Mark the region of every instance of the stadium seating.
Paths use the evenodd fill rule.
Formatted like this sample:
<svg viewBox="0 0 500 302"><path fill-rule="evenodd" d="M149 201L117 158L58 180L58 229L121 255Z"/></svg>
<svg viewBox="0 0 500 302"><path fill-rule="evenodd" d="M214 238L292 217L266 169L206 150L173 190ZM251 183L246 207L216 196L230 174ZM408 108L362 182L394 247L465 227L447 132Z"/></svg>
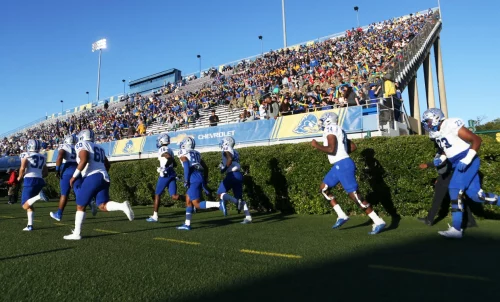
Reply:
<svg viewBox="0 0 500 302"><path fill-rule="evenodd" d="M215 110L221 123L234 123L239 121L240 114L251 105L258 108L263 106L268 116L279 107L280 114L303 112L325 108L351 106L371 103L374 99L384 97L383 84L385 80L396 81L391 68L393 59L398 57L403 49L417 36L426 23L436 19L437 13L429 11L411 16L407 16L372 24L363 28L349 30L343 35L320 41L290 47L286 50L270 51L252 62L242 61L233 68L228 68L221 73L214 68L203 77L184 81L182 85L142 95L132 95L120 102L110 103L106 110L101 106L61 117L45 121L2 140L0 144L0 154L18 154L29 137L43 140L45 149L55 149L66 134L88 127L93 128L101 142L142 135L149 135L181 128L207 127L211 109ZM182 122L177 126L166 122L171 115ZM264 96L271 96L278 107L269 102L262 102ZM291 107L281 106L287 98ZM189 111L194 115L190 119L186 116ZM276 111L270 116L278 115ZM364 114L370 114L369 109Z"/></svg>

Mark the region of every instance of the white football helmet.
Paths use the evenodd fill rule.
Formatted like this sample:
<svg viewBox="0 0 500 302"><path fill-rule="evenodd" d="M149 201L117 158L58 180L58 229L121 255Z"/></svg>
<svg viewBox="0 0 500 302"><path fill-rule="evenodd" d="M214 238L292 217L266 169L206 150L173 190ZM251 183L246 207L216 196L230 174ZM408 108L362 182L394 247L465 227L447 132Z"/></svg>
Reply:
<svg viewBox="0 0 500 302"><path fill-rule="evenodd" d="M185 137L187 138L183 139L179 145L180 150L181 149L188 150L194 150L195 148L195 140L191 137Z"/></svg>
<svg viewBox="0 0 500 302"><path fill-rule="evenodd" d="M79 141L89 141L94 142L95 138L94 133L91 129L84 129L79 133L78 138Z"/></svg>
<svg viewBox="0 0 500 302"><path fill-rule="evenodd" d="M29 139L26 147L27 151L32 152L39 152L39 151L41 148L41 142L39 140L33 139Z"/></svg>
<svg viewBox="0 0 500 302"><path fill-rule="evenodd" d="M235 142L234 138L230 136L225 136L221 141L219 145L222 150L225 146L226 147L234 148Z"/></svg>
<svg viewBox="0 0 500 302"><path fill-rule="evenodd" d="M64 143L67 144L74 145L76 144L78 140L76 136L77 135L72 134L67 136L64 139Z"/></svg>
<svg viewBox="0 0 500 302"><path fill-rule="evenodd" d="M169 145L170 143L170 137L166 134L161 134L158 138L157 143L157 147L159 148L164 145Z"/></svg>
<svg viewBox="0 0 500 302"><path fill-rule="evenodd" d="M338 119L338 115L336 113L332 112L328 112L328 113L323 114L318 121L318 127L322 130L326 129L324 128L326 127L333 124L337 124Z"/></svg>
<svg viewBox="0 0 500 302"><path fill-rule="evenodd" d="M438 127L441 122L445 119L445 117L443 113L440 109L436 108L428 108L423 114L422 119L422 123L425 130L430 133L438 131Z"/></svg>

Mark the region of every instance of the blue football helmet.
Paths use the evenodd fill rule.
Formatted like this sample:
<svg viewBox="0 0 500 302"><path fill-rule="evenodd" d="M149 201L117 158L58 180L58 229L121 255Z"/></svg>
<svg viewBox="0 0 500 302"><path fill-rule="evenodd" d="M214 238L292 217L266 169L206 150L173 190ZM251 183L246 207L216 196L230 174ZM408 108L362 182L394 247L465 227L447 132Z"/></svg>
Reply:
<svg viewBox="0 0 500 302"><path fill-rule="evenodd" d="M27 151L32 152L39 152L39 151L41 148L41 142L39 140L33 139L29 139L26 147Z"/></svg>
<svg viewBox="0 0 500 302"><path fill-rule="evenodd" d="M318 127L322 130L326 129L324 128L326 127L333 124L337 124L338 119L338 115L336 113L332 112L328 112L328 113L323 114L318 121Z"/></svg>
<svg viewBox="0 0 500 302"><path fill-rule="evenodd" d="M158 137L157 142L157 148L159 148L163 146L164 145L169 145L170 143L170 137L166 134L162 134Z"/></svg>
<svg viewBox="0 0 500 302"><path fill-rule="evenodd" d="M195 148L195 140L191 137L185 137L187 138L183 139L179 145L179 149L190 150L194 150Z"/></svg>
<svg viewBox="0 0 500 302"><path fill-rule="evenodd" d="M76 136L77 135L72 134L67 136L64 139L64 143L67 144L74 145L76 144L78 140Z"/></svg>
<svg viewBox="0 0 500 302"><path fill-rule="evenodd" d="M95 137L94 132L90 129L85 129L81 131L78 136L78 140L81 142L82 141L89 141L93 142L95 141Z"/></svg>
<svg viewBox="0 0 500 302"><path fill-rule="evenodd" d="M423 113L422 120L422 124L425 130L430 133L438 131L438 127L441 122L445 119L445 117L443 113L440 109L436 108L429 108Z"/></svg>
<svg viewBox="0 0 500 302"><path fill-rule="evenodd" d="M234 148L235 142L234 138L230 136L225 136L221 141L219 145L222 150L225 146L226 147Z"/></svg>

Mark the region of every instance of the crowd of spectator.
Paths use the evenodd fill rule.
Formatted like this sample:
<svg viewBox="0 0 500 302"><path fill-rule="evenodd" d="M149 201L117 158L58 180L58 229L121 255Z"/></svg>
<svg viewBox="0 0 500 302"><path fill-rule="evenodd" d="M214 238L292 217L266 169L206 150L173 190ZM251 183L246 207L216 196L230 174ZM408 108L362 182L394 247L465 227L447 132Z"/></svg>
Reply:
<svg viewBox="0 0 500 302"><path fill-rule="evenodd" d="M28 138L36 138L43 141L43 149L54 150L67 134L77 133L83 128L91 128L95 131L98 143L139 136L148 135L146 129L154 122L161 123L168 129L175 129L188 126L200 119L200 110L227 104L230 111L239 110L239 122L268 118L275 118L282 115L336 107L363 105L377 102L377 98L394 96L401 98L396 82L391 86L386 84L395 80L384 75L392 60L417 34L433 14L429 9L428 13L371 24L366 30L353 28L346 31L345 35L320 42L269 52L252 61L243 61L234 66L226 66L221 70L224 74L213 68L207 71L203 76L210 79L194 91L179 89L189 84L186 79L176 84L169 84L149 95L131 95L112 108L107 106L92 109L39 124L25 131L3 139L0 145L1 155L20 154Z"/></svg>

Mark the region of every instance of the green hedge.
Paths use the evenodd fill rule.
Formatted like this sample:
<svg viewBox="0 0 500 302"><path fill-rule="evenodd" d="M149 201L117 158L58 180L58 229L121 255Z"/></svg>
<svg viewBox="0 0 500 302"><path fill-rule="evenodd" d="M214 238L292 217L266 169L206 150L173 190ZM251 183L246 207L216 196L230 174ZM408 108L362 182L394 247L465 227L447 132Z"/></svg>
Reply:
<svg viewBox="0 0 500 302"><path fill-rule="evenodd" d="M377 210L389 214L396 212L404 216L422 215L430 206L433 194L432 180L438 175L434 169L419 170L417 165L432 159L435 153L433 144L426 136L404 136L395 138L377 137L355 140L359 149L351 155L357 166L357 176L361 192ZM278 145L263 147L251 147L239 149L242 167L250 172L244 177L244 197L254 209L261 211L280 211L285 213L316 214L331 213L331 208L319 191L319 185L331 166L325 154L315 150L307 143ZM156 158L134 161L112 163L110 173L112 183L110 193L113 200L128 200L141 205L151 204L158 175L156 169L158 162ZM483 137L483 143L480 153L482 162L480 171L484 176L483 189L500 193L500 144L488 137ZM222 176L216 167L221 160L219 151L201 154L209 168L209 186L216 191ZM333 192L344 209L353 214L361 212L338 186ZM48 193L53 198L58 196L58 183L53 174L48 177ZM491 217L500 212L491 206L485 206L487 216ZM166 193L162 198L165 203L182 207L181 203L173 204ZM185 191L179 181L178 189L182 195ZM182 176L182 168L179 164L176 171Z"/></svg>

